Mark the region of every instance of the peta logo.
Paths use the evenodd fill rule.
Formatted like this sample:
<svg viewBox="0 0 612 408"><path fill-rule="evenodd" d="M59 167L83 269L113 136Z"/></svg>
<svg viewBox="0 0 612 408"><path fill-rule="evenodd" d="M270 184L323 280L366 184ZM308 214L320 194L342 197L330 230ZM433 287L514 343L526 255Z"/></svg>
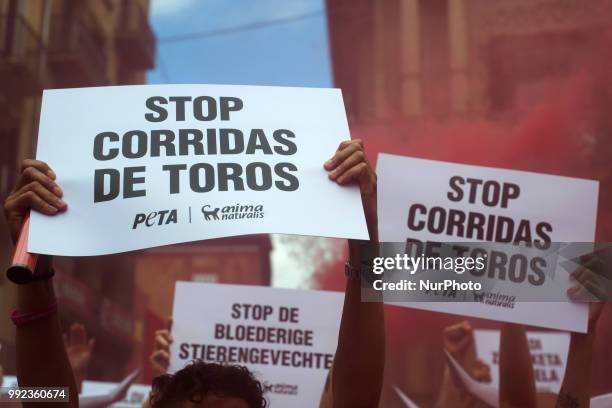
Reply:
<svg viewBox="0 0 612 408"><path fill-rule="evenodd" d="M201 209L205 221L224 220L249 219L256 218L264 218L264 212L263 205L249 205L236 203L238 204L219 207L214 207L208 204L204 205Z"/></svg>
<svg viewBox="0 0 612 408"><path fill-rule="evenodd" d="M133 225L132 229L135 229L140 226L151 227L155 225L159 226L168 224L172 223L177 224L177 212L176 208L171 210L166 210L154 211L147 214L143 213L136 214Z"/></svg>

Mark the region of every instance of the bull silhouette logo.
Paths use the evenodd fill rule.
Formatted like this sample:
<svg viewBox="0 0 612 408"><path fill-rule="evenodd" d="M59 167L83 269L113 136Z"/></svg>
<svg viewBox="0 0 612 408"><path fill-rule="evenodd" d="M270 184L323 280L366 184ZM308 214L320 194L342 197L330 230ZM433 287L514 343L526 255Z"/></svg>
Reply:
<svg viewBox="0 0 612 408"><path fill-rule="evenodd" d="M201 210L204 216L204 219L208 221L213 220L219 220L219 215L218 215L220 208L216 208L213 210L211 210L212 206L210 205L204 205Z"/></svg>

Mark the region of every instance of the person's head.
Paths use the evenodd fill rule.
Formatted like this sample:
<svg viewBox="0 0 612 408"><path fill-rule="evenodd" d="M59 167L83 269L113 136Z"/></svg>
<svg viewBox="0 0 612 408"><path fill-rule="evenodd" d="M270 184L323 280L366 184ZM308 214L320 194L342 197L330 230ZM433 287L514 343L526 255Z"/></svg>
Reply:
<svg viewBox="0 0 612 408"><path fill-rule="evenodd" d="M268 406L263 394L263 386L246 367L234 365L225 365L195 361L173 374L166 374L156 377L153 381L153 390L151 398L151 408L185 408L189 407L206 408L264 408Z"/></svg>

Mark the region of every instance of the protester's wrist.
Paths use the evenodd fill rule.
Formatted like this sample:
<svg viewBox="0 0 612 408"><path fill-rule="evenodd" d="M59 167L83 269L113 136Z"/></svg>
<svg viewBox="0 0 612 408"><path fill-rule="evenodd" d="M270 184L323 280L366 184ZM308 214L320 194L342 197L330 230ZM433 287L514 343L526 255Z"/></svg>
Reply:
<svg viewBox="0 0 612 408"><path fill-rule="evenodd" d="M354 265L350 260L345 263L345 275L348 281L360 281L361 279L361 275L362 271L360 267Z"/></svg>
<svg viewBox="0 0 612 408"><path fill-rule="evenodd" d="M50 255L39 255L38 261L36 269L35 274L39 275L43 275L47 274L53 270L53 257Z"/></svg>
<svg viewBox="0 0 612 408"><path fill-rule="evenodd" d="M42 265L38 264L35 269L34 273L27 269L20 266L13 266L7 273L8 278L19 286L28 285L33 283L42 281L49 280L54 277L55 271L50 264L46 264ZM17 269L20 272L16 272Z"/></svg>
<svg viewBox="0 0 612 408"><path fill-rule="evenodd" d="M377 242L378 240L378 220L377 215L374 211L374 214L365 214L365 217L370 241Z"/></svg>
<svg viewBox="0 0 612 408"><path fill-rule="evenodd" d="M31 313L39 311L48 307L56 302L52 279L47 279L45 280L35 281L27 284L18 286L17 309L22 313Z"/></svg>
<svg viewBox="0 0 612 408"><path fill-rule="evenodd" d="M38 261L34 273L32 281L33 282L48 280L51 280L55 275L55 270L53 267L53 257L49 255L38 255Z"/></svg>
<svg viewBox="0 0 612 408"><path fill-rule="evenodd" d="M590 337L590 338L594 338L595 333L596 331L597 323L597 319L589 319L587 333L584 334Z"/></svg>
<svg viewBox="0 0 612 408"><path fill-rule="evenodd" d="M374 192L365 196L362 195L362 200L364 203L364 215L366 220L367 226L371 241L377 241L378 219L377 214L377 197L376 192Z"/></svg>
<svg viewBox="0 0 612 408"><path fill-rule="evenodd" d="M45 319L57 313L57 304L52 281L53 269L49 267L49 269L44 270L46 275L50 275L50 277L32 281L29 283L18 285L17 309L11 314L11 318L16 326L23 326L32 323L36 321ZM41 272L37 268L37 273Z"/></svg>
<svg viewBox="0 0 612 408"><path fill-rule="evenodd" d="M20 327L26 326L35 322L46 319L51 316L55 315L57 312L57 303L55 302L47 306L38 310L25 312L20 310L14 310L11 314L11 319L15 325L15 326Z"/></svg>
<svg viewBox="0 0 612 408"><path fill-rule="evenodd" d="M362 245L369 241L357 240L352 239L350 240L349 241L349 249L348 253L349 257L349 261L356 265L358 265L360 261L360 254L361 250L360 249Z"/></svg>
<svg viewBox="0 0 612 408"><path fill-rule="evenodd" d="M595 334L595 330L589 325L588 331L586 333L576 332L571 332L570 338L570 342L576 347L582 350L583 352L588 353L592 349L594 342Z"/></svg>

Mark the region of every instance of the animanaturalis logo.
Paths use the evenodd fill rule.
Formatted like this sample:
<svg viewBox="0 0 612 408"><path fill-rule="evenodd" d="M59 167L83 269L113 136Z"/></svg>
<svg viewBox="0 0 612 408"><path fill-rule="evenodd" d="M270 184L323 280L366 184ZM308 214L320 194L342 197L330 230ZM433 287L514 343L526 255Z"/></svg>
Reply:
<svg viewBox="0 0 612 408"><path fill-rule="evenodd" d="M264 212L263 205L242 204L236 203L238 204L219 207L214 207L208 204L204 205L201 209L205 221L224 220L249 219L256 218L264 218Z"/></svg>

